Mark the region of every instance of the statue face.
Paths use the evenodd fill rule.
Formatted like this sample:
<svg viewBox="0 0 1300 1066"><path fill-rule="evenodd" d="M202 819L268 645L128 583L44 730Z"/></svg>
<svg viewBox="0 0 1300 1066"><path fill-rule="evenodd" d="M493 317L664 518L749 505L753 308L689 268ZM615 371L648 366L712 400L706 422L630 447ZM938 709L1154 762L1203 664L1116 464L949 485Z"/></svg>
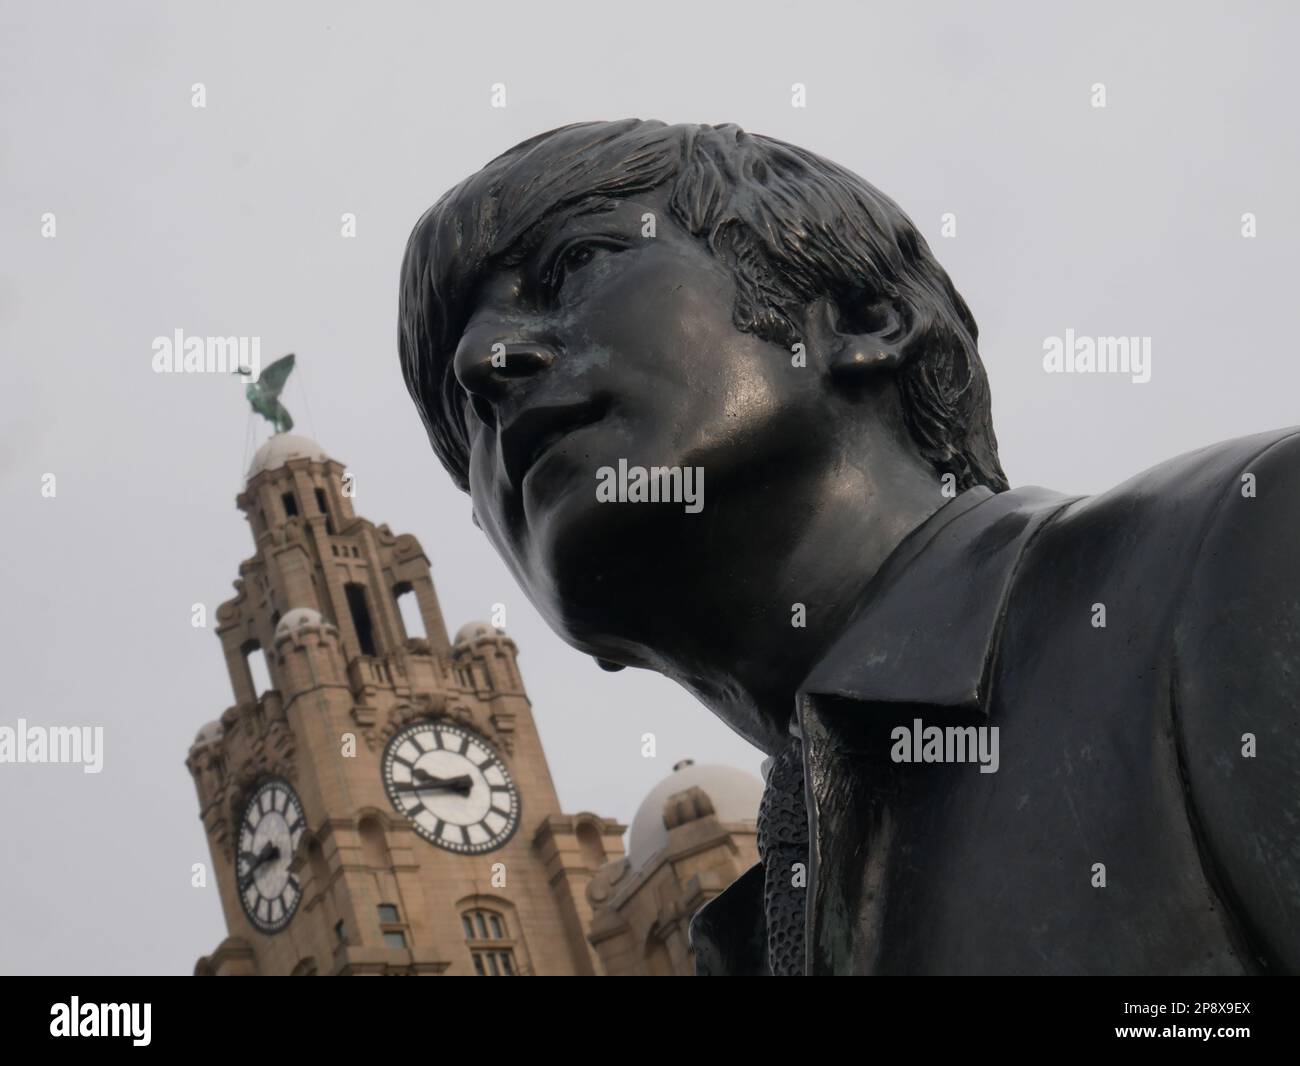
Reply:
<svg viewBox="0 0 1300 1066"><path fill-rule="evenodd" d="M672 219L662 193L615 202L611 210L558 218L528 261L487 276L456 351L455 369L470 404L470 489L479 523L552 626L585 652L650 665L636 650L654 645L654 630L679 624L694 582L725 580L727 553L744 540L770 536L780 521L757 528L755 520L786 504L780 488L787 471L806 481L810 470L798 461L817 451L826 400L815 370L792 367L791 353L733 326L735 286L727 266ZM629 468L673 467L703 472L702 510L691 514L683 502L600 502L597 493L600 467L618 469L622 459ZM645 214L654 214L655 236L643 236Z"/></svg>

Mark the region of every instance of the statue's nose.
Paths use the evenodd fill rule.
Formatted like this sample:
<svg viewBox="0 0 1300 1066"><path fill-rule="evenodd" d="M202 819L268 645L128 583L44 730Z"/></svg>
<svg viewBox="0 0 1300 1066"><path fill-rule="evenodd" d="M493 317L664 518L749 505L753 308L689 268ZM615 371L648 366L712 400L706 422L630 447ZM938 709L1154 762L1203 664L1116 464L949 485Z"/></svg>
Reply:
<svg viewBox="0 0 1300 1066"><path fill-rule="evenodd" d="M536 341L498 342L461 346L456 353L456 378L469 394L493 403L505 394L512 380L532 377L555 364L555 350L548 344Z"/></svg>
<svg viewBox="0 0 1300 1066"><path fill-rule="evenodd" d="M533 377L554 365L558 355L552 346L540 341L519 341L510 343L494 342L459 347L455 357L455 373L461 385L470 395L473 408L485 422L492 424L495 420L495 404L508 392L512 382Z"/></svg>
<svg viewBox="0 0 1300 1066"><path fill-rule="evenodd" d="M553 347L539 342L529 341L512 343L496 342L458 350L455 359L455 372L462 386L472 394L491 399L501 396L512 378L530 377L552 366L557 358Z"/></svg>

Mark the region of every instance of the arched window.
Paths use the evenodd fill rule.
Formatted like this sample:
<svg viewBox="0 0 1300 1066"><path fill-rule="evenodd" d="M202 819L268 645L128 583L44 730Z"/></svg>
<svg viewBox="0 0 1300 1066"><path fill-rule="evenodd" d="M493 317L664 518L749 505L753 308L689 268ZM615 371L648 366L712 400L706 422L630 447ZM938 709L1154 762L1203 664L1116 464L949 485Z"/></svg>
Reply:
<svg viewBox="0 0 1300 1066"><path fill-rule="evenodd" d="M605 863L607 858L600 833L591 822L584 821L577 826L576 836L582 858L586 868L593 871L600 868Z"/></svg>
<svg viewBox="0 0 1300 1066"><path fill-rule="evenodd" d="M361 821L359 827L362 849L362 857L365 864L375 870L389 870L392 864L383 828L376 819L368 817Z"/></svg>
<svg viewBox="0 0 1300 1066"><path fill-rule="evenodd" d="M413 588L408 582L402 582L394 587L393 592L406 635L410 638L426 638L426 632L417 597Z"/></svg>
<svg viewBox="0 0 1300 1066"><path fill-rule="evenodd" d="M326 533L332 536L335 532L332 517L330 512L326 495L322 488L316 487L314 493L317 505L318 511L326 517Z"/></svg>
<svg viewBox="0 0 1300 1066"><path fill-rule="evenodd" d="M258 641L249 641L241 648L249 678L251 690L255 700L260 699L267 692L273 688L265 654Z"/></svg>
<svg viewBox="0 0 1300 1066"><path fill-rule="evenodd" d="M347 583L345 587L345 594L362 655L375 656L377 652L371 617L368 606L365 586L357 583Z"/></svg>
<svg viewBox="0 0 1300 1066"><path fill-rule="evenodd" d="M470 952L475 974L479 976L519 976L515 950L515 940L506 916L499 912L484 908L475 908L461 913L462 926Z"/></svg>

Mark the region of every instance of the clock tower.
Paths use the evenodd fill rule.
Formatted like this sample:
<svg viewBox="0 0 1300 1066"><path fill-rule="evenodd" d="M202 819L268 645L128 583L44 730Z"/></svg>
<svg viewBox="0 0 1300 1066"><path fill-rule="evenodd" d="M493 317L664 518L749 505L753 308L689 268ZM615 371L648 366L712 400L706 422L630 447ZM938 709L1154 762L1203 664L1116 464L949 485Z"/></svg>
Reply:
<svg viewBox="0 0 1300 1066"><path fill-rule="evenodd" d="M217 626L235 702L200 730L186 761L194 781L228 933L216 950L196 963L196 975L589 975L607 972L586 936L594 915L587 887L600 867L623 858L622 825L590 813L562 814L517 662L515 642L491 624L470 623L449 640L425 554L414 536L396 534L354 514L351 475L307 438L280 432L257 451L237 503L251 525L257 551L241 565L235 596L217 609Z"/></svg>

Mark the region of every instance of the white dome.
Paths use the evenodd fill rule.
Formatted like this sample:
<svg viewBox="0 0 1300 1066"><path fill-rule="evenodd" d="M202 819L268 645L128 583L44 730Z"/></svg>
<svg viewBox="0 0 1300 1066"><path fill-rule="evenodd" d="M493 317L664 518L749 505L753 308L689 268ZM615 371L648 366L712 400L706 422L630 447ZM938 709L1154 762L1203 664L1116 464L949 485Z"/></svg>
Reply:
<svg viewBox="0 0 1300 1066"><path fill-rule="evenodd" d="M466 623L459 628L456 634L454 643L458 644L474 640L483 636L492 636L499 635L499 631L487 622L478 621Z"/></svg>
<svg viewBox="0 0 1300 1066"><path fill-rule="evenodd" d="M277 638L304 626L318 626L323 624L323 618L319 612L310 608L294 608L289 611L281 618L276 627L275 634Z"/></svg>
<svg viewBox="0 0 1300 1066"><path fill-rule="evenodd" d="M192 749L204 746L221 738L223 734L223 726L219 720L214 720L204 725L198 732L192 745Z"/></svg>
<svg viewBox="0 0 1300 1066"><path fill-rule="evenodd" d="M257 450L248 471L247 478L251 479L258 474L282 466L291 459L306 458L323 462L329 457L321 446L308 438L292 434L282 433L275 435Z"/></svg>
<svg viewBox="0 0 1300 1066"><path fill-rule="evenodd" d="M750 773L725 765L696 765L688 760L678 764L673 773L658 783L643 800L632 820L628 840L628 858L634 868L640 868L668 844L668 832L663 817L665 804L672 795L697 786L709 797L718 820L723 823L749 822L755 823L764 786L759 778Z"/></svg>

